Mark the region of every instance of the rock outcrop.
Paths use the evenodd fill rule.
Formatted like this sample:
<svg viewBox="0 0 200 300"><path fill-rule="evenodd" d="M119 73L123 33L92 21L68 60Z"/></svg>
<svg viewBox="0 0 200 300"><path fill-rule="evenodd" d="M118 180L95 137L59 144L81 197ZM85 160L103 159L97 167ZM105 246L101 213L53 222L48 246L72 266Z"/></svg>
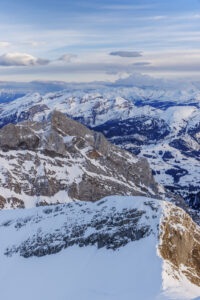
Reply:
<svg viewBox="0 0 200 300"><path fill-rule="evenodd" d="M166 203L160 228L160 238L161 242L159 246L159 250L161 257L165 260L170 264L174 275L179 279L181 271L185 275L190 282L200 287L200 227L195 224L192 220L188 214L176 207Z"/></svg>
<svg viewBox="0 0 200 300"><path fill-rule="evenodd" d="M6 199L1 206L5 208L10 206L8 200L10 198L17 198L20 208L24 202L25 207L65 202L71 199L90 201L95 201L109 195L141 195L159 197L159 194L162 189L155 181L152 175L152 172L145 158L139 158L127 152L108 142L102 134L90 130L86 127L55 110L46 122L36 122L26 121L16 125L10 124L3 127L0 131L0 156L1 174L0 178L1 196Z"/></svg>

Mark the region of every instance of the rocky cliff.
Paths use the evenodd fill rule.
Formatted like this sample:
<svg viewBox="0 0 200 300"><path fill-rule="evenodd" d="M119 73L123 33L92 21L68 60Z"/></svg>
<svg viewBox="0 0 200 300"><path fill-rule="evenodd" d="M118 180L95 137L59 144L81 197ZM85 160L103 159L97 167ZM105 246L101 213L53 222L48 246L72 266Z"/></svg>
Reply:
<svg viewBox="0 0 200 300"><path fill-rule="evenodd" d="M95 201L109 195L141 195L155 197L165 190L155 182L152 172L145 158L139 158L127 152L108 142L102 134L94 132L77 122L67 117L58 111L54 111L45 122L41 122L25 121L16 125L10 124L3 127L0 131L0 164L1 168L0 179L0 200L1 208L18 207L31 207L35 205L41 205L57 203L62 203L71 200L75 200Z"/></svg>

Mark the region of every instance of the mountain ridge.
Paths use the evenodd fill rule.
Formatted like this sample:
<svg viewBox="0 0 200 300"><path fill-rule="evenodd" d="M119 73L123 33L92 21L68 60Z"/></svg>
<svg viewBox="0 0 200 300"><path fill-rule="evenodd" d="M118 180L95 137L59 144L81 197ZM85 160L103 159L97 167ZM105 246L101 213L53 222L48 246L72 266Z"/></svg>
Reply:
<svg viewBox="0 0 200 300"><path fill-rule="evenodd" d="M146 158L139 158L120 148L108 142L102 134L92 131L83 125L67 117L63 114L57 111L53 111L47 122L41 122L25 121L16 125L10 124L3 127L0 131L0 148L1 174L0 178L1 192L1 206L6 208L13 207L30 207L34 205L44 205L74 200L96 201L105 196L116 194L125 195L144 195L158 197L162 197L165 193L164 189L156 183L153 177Z"/></svg>

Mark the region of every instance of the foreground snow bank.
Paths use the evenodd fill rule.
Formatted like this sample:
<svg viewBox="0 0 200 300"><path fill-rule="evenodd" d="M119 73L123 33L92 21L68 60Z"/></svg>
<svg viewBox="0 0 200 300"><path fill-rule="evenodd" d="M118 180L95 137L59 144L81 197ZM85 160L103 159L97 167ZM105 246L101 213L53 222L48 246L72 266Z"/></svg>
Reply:
<svg viewBox="0 0 200 300"><path fill-rule="evenodd" d="M158 249L162 242L159 228L161 223L170 213L171 208L175 209L174 206L165 202L142 197L122 197L116 196L105 198L95 203L85 202L77 202L48 207L42 207L26 210L0 211L0 287L2 299L7 300L46 300L124 300L138 299L136 300L192 299L200 295L200 287L191 283L186 276L184 281L180 281L178 276L173 278L173 270L166 266L168 261L163 259ZM189 286L189 291L184 291L184 285ZM167 271L171 278L166 279ZM180 209L176 208L177 212L183 213Z"/></svg>

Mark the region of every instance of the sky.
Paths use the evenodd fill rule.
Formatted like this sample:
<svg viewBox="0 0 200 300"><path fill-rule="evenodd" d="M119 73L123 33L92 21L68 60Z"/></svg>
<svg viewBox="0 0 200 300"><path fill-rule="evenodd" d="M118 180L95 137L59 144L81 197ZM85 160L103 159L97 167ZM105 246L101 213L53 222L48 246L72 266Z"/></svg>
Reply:
<svg viewBox="0 0 200 300"><path fill-rule="evenodd" d="M32 1L22 0L1 0L0 13L0 81L9 81L56 80L71 82L112 81L138 73L146 74L155 77L200 79L200 0L117 0L87 0L83 1L73 0L36 0Z"/></svg>

